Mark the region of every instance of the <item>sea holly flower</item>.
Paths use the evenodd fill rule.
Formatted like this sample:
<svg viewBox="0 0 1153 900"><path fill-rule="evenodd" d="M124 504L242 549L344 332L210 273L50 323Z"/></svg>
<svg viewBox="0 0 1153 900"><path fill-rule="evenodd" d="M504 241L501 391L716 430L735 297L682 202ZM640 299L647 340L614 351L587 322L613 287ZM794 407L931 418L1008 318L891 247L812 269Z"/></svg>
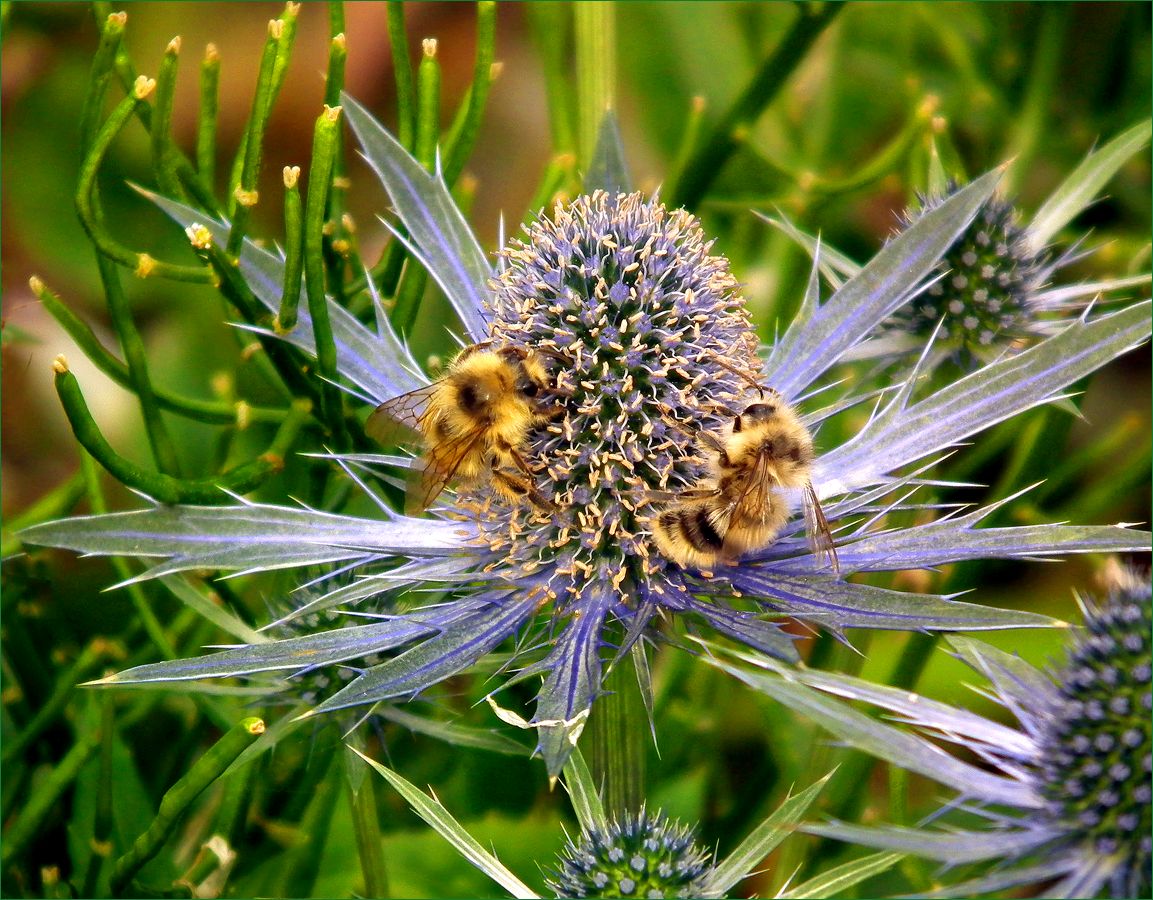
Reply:
<svg viewBox="0 0 1153 900"><path fill-rule="evenodd" d="M1124 572L1102 603L1086 602L1084 628L1072 632L1066 660L1049 674L980 641L953 636L948 639L959 657L990 681L990 694L1018 720L1012 728L962 709L846 676L793 670L782 677L721 664L740 678L817 721L841 738L894 764L916 771L958 791L956 805L979 805L984 829L869 827L837 822L807 827L812 832L872 846L920 855L949 864L998 862L992 873L939 890L940 895L964 896L1050 881L1044 896L1138 898L1150 895L1151 799L1153 795L1150 672L1151 610L1149 581ZM869 717L826 694L863 701L884 709L936 739L931 741ZM940 748L949 742L979 756L985 767L974 767Z"/></svg>
<svg viewBox="0 0 1153 900"><path fill-rule="evenodd" d="M840 635L843 629L958 630L1050 625L1044 616L853 583L848 575L928 567L979 557L1016 558L1140 548L1149 536L1116 525L979 529L985 510L900 530L884 530L884 512L901 508L919 470L959 442L1026 409L1060 398L1065 387L1149 337L1149 304L1073 324L1029 350L919 397L917 371L889 393L857 435L816 455L811 476L837 538L840 572L810 550L798 515L769 546L707 572L676 566L654 550L648 531L653 499L694 485L703 472L696 436L727 424L734 408L758 398L762 383L799 406L810 429L863 397L852 396L813 408L821 380L867 334L926 285L942 255L991 195L999 173L985 174L924 215L832 296L820 303L816 266L799 313L762 362L753 355L754 333L733 279L692 216L616 188L627 181L622 172L594 166L612 190L591 192L534 223L490 265L439 175L426 172L362 107L348 97L343 108L366 156L388 191L407 242L458 313L465 339L538 351L556 382L548 400L557 412L531 434L523 454L548 505L511 503L482 486L444 495L430 518L409 518L379 502L379 516L367 518L238 500L232 507L168 506L46 524L23 533L28 542L161 560L141 578L205 567L251 574L277 568L324 566L357 576L298 609L297 616L337 608L371 619L347 627L130 669L104 680L111 685L296 671L387 656L309 712L314 714L416 696L516 637L517 679L543 676L533 721L550 775L559 773L601 688L605 667L657 637L661 621L707 628L786 661L799 659L791 637L765 616L793 616ZM428 383L374 296L378 312L375 332L333 301L328 308L342 387L373 405ZM245 243L239 269L255 295L272 311L280 304L284 263L276 253ZM410 461L383 453L332 457L373 498L368 477L388 478ZM154 202L201 239L226 240L228 224L157 196ZM430 587L450 593L446 602L403 610L392 601L403 591ZM310 317L302 310L297 327L281 337L307 352L315 349Z"/></svg>
<svg viewBox="0 0 1153 900"><path fill-rule="evenodd" d="M714 854L696 842L692 829L643 808L616 818L606 815L592 778L578 750L565 765L563 783L568 792L581 829L578 836L570 836L555 862L542 864L547 886L557 898L716 898L730 896L733 888L760 870L765 858L792 833L827 781L828 777L789 797L723 859L714 860ZM365 760L402 795L414 811L469 862L516 898L535 898L540 896L489 850L484 848L435 796L424 792L394 771L360 753ZM884 851L829 870L775 894L778 899L827 896L849 888L892 867L904 854Z"/></svg>
<svg viewBox="0 0 1153 900"><path fill-rule="evenodd" d="M1053 250L1052 242L1066 225L1095 201L1097 193L1122 165L1149 145L1151 125L1148 120L1131 128L1088 156L1030 218L1007 197L990 195L969 225L946 251L936 269L937 279L881 323L875 334L846 354L846 359L888 358L920 354L927 341L933 340L933 360L951 359L966 371L998 357L1008 349L1019 349L1057 332L1071 320L1087 312L1096 300L1149 284L1150 274L1066 284L1056 282L1059 271L1092 252L1083 246L1089 236L1077 237L1063 253ZM922 215L958 189L956 181L947 177L934 155L929 186L916 205L902 212L897 234L908 228ZM835 284L855 275L861 267L842 254L823 248L823 273ZM783 218L767 219L812 251L816 241Z"/></svg>

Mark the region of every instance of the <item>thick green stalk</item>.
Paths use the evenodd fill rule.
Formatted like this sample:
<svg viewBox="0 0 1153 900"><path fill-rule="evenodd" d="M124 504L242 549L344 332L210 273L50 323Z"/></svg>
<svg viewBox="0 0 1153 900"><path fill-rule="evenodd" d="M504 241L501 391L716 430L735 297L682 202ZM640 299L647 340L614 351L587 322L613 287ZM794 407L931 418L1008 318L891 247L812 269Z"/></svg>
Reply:
<svg viewBox="0 0 1153 900"><path fill-rule="evenodd" d="M582 170L587 171L592 160L602 119L607 111L615 108L616 60L616 35L615 8L611 1L573 3L576 53L579 158Z"/></svg>
<svg viewBox="0 0 1153 900"><path fill-rule="evenodd" d="M587 745L591 751L589 760L594 780L603 787L605 809L610 818L639 811L645 800L645 772L647 744L649 737L648 720L632 657L620 659L604 678L605 693L596 700L588 724Z"/></svg>
<svg viewBox="0 0 1153 900"><path fill-rule="evenodd" d="M345 271L351 236L351 219L345 214L345 194L349 183L346 173L343 132L338 128L329 190L326 203L324 248L329 290L337 305L346 306L345 285ZM347 51L344 29L343 5L339 2L329 2L330 26L333 33L330 44L325 96L325 103L332 107L338 106L344 86Z"/></svg>
<svg viewBox="0 0 1153 900"><path fill-rule="evenodd" d="M57 357L54 364L56 389L77 440L101 465L120 482L164 503L219 504L231 500L225 489L237 493L245 493L252 490L283 468L284 458L311 413L311 404L307 401L297 401L277 432L267 451L256 459L215 476L202 479L182 479L144 469L119 455L106 440L93 419L74 376L70 372L63 357Z"/></svg>
<svg viewBox="0 0 1153 900"><path fill-rule="evenodd" d="M130 850L117 860L110 882L111 893L119 895L142 866L158 852L175 829L180 819L200 794L219 777L238 756L245 749L265 731L264 721L256 717L249 717L238 723L197 760L190 770L163 796L157 816L147 830L138 837Z"/></svg>
<svg viewBox="0 0 1153 900"><path fill-rule="evenodd" d="M555 155L576 154L575 93L568 70L567 39L571 32L567 6L560 3L527 3L522 6L539 53L544 76L552 146Z"/></svg>
<svg viewBox="0 0 1153 900"><path fill-rule="evenodd" d="M729 158L747 135L748 130L777 95L804 58L811 46L841 10L843 3L827 2L817 7L806 4L799 6L799 14L789 31L773 51L763 62L746 87L722 116L703 145L696 151L685 168L676 190L668 199L669 205L696 208Z"/></svg>

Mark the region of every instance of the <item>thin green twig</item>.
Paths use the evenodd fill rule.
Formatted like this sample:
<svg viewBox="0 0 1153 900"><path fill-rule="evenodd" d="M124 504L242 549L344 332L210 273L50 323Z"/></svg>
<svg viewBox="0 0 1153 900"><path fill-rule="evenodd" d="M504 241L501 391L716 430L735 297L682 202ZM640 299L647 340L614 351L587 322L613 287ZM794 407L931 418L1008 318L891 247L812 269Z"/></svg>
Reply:
<svg viewBox="0 0 1153 900"><path fill-rule="evenodd" d="M844 5L840 2L826 2L819 6L800 4L798 17L786 35L763 62L745 88L721 117L702 146L695 152L686 166L675 193L669 197L669 205L696 208L731 155L744 139L749 129L777 95L801 62L814 42L839 13Z"/></svg>
<svg viewBox="0 0 1153 900"><path fill-rule="evenodd" d="M277 432L267 451L258 458L212 477L201 479L182 479L145 469L120 456L106 440L93 419L75 378L69 370L63 357L57 357L54 365L56 389L76 439L102 466L120 482L164 503L220 504L231 500L227 492L244 493L252 490L283 468L284 458L311 413L311 405L306 401L297 401Z"/></svg>
<svg viewBox="0 0 1153 900"><path fill-rule="evenodd" d="M196 160L196 166L199 176L210 190L214 188L216 176L216 144L219 95L220 61L218 50L214 44L208 43L200 70L200 104L198 118Z"/></svg>
<svg viewBox="0 0 1153 900"><path fill-rule="evenodd" d="M477 40L473 79L466 97L445 141L446 149L443 162L443 178L450 188L455 184L475 146L484 110L494 74L496 3L491 0L481 0L477 5Z"/></svg>

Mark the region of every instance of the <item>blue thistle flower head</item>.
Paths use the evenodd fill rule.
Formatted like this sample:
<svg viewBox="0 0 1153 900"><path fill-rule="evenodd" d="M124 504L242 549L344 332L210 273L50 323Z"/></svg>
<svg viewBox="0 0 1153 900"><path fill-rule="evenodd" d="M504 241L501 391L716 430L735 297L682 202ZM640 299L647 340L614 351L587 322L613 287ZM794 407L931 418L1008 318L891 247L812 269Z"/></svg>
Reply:
<svg viewBox="0 0 1153 900"><path fill-rule="evenodd" d="M558 508L554 514L526 517L524 508L506 508L484 515L488 504L476 510L493 549L524 583L540 583L551 602L565 604L609 584L622 608L641 590L650 596L668 576L665 563L651 549L644 510L652 493L692 483L699 473L701 460L693 448L696 431L723 427L723 411L737 405L757 381L756 337L726 259L714 255L695 216L637 195L596 192L533 222L524 238L502 251L503 269L494 283L492 341L548 356L566 414L536 437L530 454L542 471L541 486Z"/></svg>
<svg viewBox="0 0 1153 900"><path fill-rule="evenodd" d="M1045 815L1060 824L1102 859L1110 859L1112 896L1146 896L1150 890L1151 807L1153 754L1150 635L1153 628L1149 584L1129 575L1102 603L1087 606L1085 631L1075 637L1068 661L1054 676L1060 699L1039 735L1038 789L1046 801Z"/></svg>
<svg viewBox="0 0 1153 900"><path fill-rule="evenodd" d="M968 638L949 638L960 657L992 682L992 696L1017 717L1018 728L1008 727L964 710L850 677L814 672L789 673L794 684L772 676L730 667L730 671L791 706L805 711L838 736L896 764L919 772L958 790L961 799L949 806L967 806L988 822L984 830L867 827L836 822L807 827L812 832L872 846L917 854L952 864L1000 861L990 874L936 891L942 896L966 896L1034 883L1051 883L1044 896L1136 898L1149 895L1153 741L1151 721L1151 596L1149 578L1122 571L1102 603L1085 603L1085 627L1072 633L1067 659L1048 674L1009 654ZM881 723L818 692L869 702L899 715L905 722L975 753L986 765L981 769L942 751L939 745L894 726Z"/></svg>
<svg viewBox="0 0 1153 900"><path fill-rule="evenodd" d="M706 628L788 663L800 657L776 618L797 617L841 636L844 629L959 630L1052 625L1048 617L854 583L849 574L932 567L968 559L1141 549L1149 535L1119 526L978 527L988 508L896 530L883 527L887 512L904 509L920 472L944 451L998 422L1061 396L1063 388L1149 337L1148 303L1072 325L1039 345L921 397L917 370L883 396L851 394L818 403L828 371L931 280L940 259L991 196L1000 173L987 173L929 210L830 297L820 297L818 259L799 313L764 357L757 353L755 334L734 279L693 216L633 193L593 191L537 220L491 264L438 174L426 171L357 102L345 97L345 113L404 226L408 246L437 282L458 315L464 339L537 352L550 372L549 402L560 411L531 432L524 459L550 508L508 502L481 485L446 493L429 518L406 517L379 500L375 517L243 501L221 507L171 506L49 523L24 532L24 541L157 561L141 578L205 568L248 573L323 566L332 576L292 614L301 619L323 610L346 610L357 624L128 670L104 680L116 684L302 672L380 658L307 714L411 700L515 641L516 678L542 679L532 720L550 775L558 775L579 736L608 666L662 637L661 627ZM796 490L779 498L790 514L772 543L705 571L671 562L653 548L651 509L697 484L705 467L696 439L725 427L762 385L775 389L813 430L835 413L865 401L878 403L864 427L839 446L821 447L811 463L811 482L835 535L839 573L809 547ZM334 300L328 306L342 388L371 407L430 384L389 320L369 278L377 320L371 329ZM284 258L247 241L240 252L239 273L270 313L280 308ZM372 479L392 480L410 459L362 453L329 456L372 499ZM226 243L230 226L170 199L152 200L199 239ZM296 329L268 335L315 354L311 317L302 309ZM402 607L431 587L448 595L443 603Z"/></svg>
<svg viewBox="0 0 1153 900"><path fill-rule="evenodd" d="M558 898L608 897L635 898L707 897L716 895L706 891L711 870L711 853L696 843L691 829L667 818L659 812L652 816L643 809L612 821L603 829L595 827L583 831L577 840L570 838L559 855L557 867L548 879L548 884Z"/></svg>
<svg viewBox="0 0 1153 900"><path fill-rule="evenodd" d="M938 278L891 317L884 328L913 335L925 343L936 334L940 347L948 351L957 363L969 369L989 355L1028 337L1038 318L1033 298L1057 266L1048 264L1046 251L1035 249L1020 221L1019 213L1011 202L996 195L990 197L965 231L946 252L938 267ZM904 211L901 229L908 228L923 212L936 206L959 188L954 180L943 194L921 195L919 207Z"/></svg>

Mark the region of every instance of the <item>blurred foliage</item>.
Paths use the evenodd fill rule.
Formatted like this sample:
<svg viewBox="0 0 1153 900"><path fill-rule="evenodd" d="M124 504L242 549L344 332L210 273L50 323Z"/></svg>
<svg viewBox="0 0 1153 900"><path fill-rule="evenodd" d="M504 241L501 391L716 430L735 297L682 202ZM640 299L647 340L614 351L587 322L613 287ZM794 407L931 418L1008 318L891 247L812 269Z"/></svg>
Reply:
<svg viewBox="0 0 1153 900"><path fill-rule="evenodd" d="M43 549L20 556L14 528L62 515L138 505L138 500L90 464L79 473L78 450L52 389L49 361L65 352L101 429L117 451L143 467L153 464L135 399L89 366L25 285L35 273L113 349L116 340L93 250L77 219L73 198L84 154L78 134L101 17L84 4L4 3L2 120L4 641L2 802L7 846L0 878L6 896L91 896L135 838L149 828L165 795L232 723L258 712L272 724L286 712L232 696L169 691L92 693L74 687L111 669L230 640L157 582L104 592L134 571ZM1151 7L1132 3L864 3L848 4L813 42L773 102L737 135L735 151L706 187L697 209L741 279L765 338L793 312L809 268L804 253L747 212L777 208L858 259L868 258L894 229L897 211L922 187L930 135L971 175L1016 155L1010 191L1032 211L1094 145L1150 114ZM649 751L649 805L699 826L701 842L728 851L789 791L843 765L817 809L857 802L861 816L900 808L907 824L931 807L932 789L864 765L792 715L678 653L655 660L657 746ZM364 890L350 809L343 796L326 810L319 786L341 763L339 730L310 723L191 800L174 834L136 880L145 892L176 891L191 871L213 884L218 863L197 861L203 842L223 829L235 854L225 896L349 896ZM685 168L795 21L793 5L636 2L617 6L617 94L624 140L638 186L678 197ZM578 184L572 111L564 105L575 36L567 5L500 4L496 22L498 74L457 192L487 249L494 249L500 213L509 228ZM1017 511L1036 520L1149 521L1149 365L1147 348L1100 373L1085 389L1082 420L1048 409L992 430L963 465L968 479L994 486L964 493L966 503L1009 495L1076 453L1083 464ZM365 739L374 753L417 785L426 784L518 873L549 864L573 819L562 792L549 792L538 762L440 743L383 721ZM130 4L125 46L139 70L155 76L169 38L184 37L172 122L176 145L195 157L197 74L205 42L215 42L222 62L215 190L220 198L245 132L269 17L281 14L276 4L194 3ZM132 277L119 274L156 386L198 400L285 407L283 391L210 286ZM307 164L329 60L331 9L307 3L300 12L295 53L269 120L251 234L283 243L281 167ZM148 134L134 126L118 136L98 175L107 230L125 245L182 265L197 264L184 235L127 184L156 188ZM416 821L398 796L376 786L390 889L395 896L496 896L496 889ZM1124 274L1149 268L1150 162L1147 152L1120 171L1103 199L1073 223L1098 250L1071 269L1070 280ZM977 587L979 601L1077 618L1071 589L1092 590L1096 560L1052 565L972 566L932 578L951 589ZM408 54L419 60L422 37L438 38L440 127L447 134L473 78L476 14L471 4L408 4ZM383 4L347 4L345 88L396 127L397 83ZM209 475L263 452L276 432L272 421L239 428L165 414L185 477ZM889 633L854 636L861 654L808 635L801 643L825 665L891 682L902 649L918 639ZM347 151L346 208L358 225L353 239L369 265L387 254L386 235L373 217L388 204L355 154ZM292 457L256 496L341 505L342 485L323 466ZM798 867L809 875L845 857L840 849L797 835L741 890L768 896ZM294 584L288 576L274 574L193 585L252 623ZM988 701L965 688L962 665L940 650L928 653L919 686L936 697L994 714ZM443 300L430 287L411 337L420 357L448 349ZM437 709L488 728L481 678L461 678ZM1057 652L1061 634L997 633L990 641L1040 664ZM874 896L926 889L929 870L909 864L866 885ZM332 419L310 423L295 449L317 450L339 429ZM124 95L116 85L100 118ZM916 573L896 581L923 587Z"/></svg>

